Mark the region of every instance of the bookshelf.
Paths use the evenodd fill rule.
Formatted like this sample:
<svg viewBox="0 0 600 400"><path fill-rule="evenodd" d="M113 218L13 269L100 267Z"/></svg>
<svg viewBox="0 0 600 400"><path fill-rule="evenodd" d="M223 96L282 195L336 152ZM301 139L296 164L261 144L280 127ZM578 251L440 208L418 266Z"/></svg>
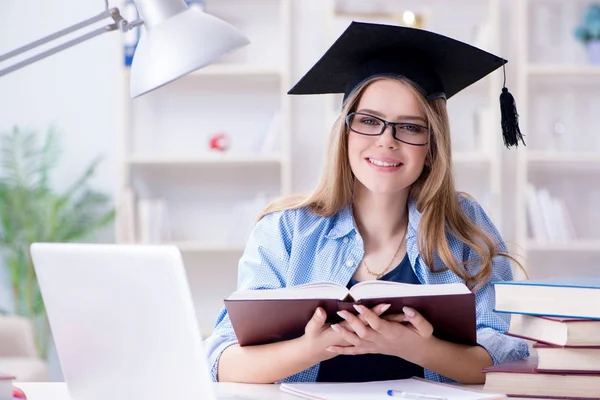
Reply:
<svg viewBox="0 0 600 400"><path fill-rule="evenodd" d="M150 244L173 244L181 250L198 315L198 322L204 337L210 333L223 299L236 288L238 262L258 214L269 199L291 192L290 107L287 91L290 86L291 46L291 0L207 0L204 11L231 23L246 34L252 44L224 57L217 62L137 99L129 100L127 87L122 88L126 106L122 113L122 127L119 156L119 190L117 194L117 208L116 235L118 243L142 243L142 239L150 237ZM167 212L163 219L159 218L157 209L147 213L140 211L151 201L159 201ZM223 133L227 151L210 150L210 138ZM162 226L161 235L145 235L140 231L153 228L155 223ZM130 70L124 66L123 73L128 87Z"/></svg>
<svg viewBox="0 0 600 400"><path fill-rule="evenodd" d="M502 144L498 99L502 86L502 70L500 69L451 98L447 105L451 125L454 169L458 190L466 191L477 199L491 216L499 230L503 232L502 201ZM501 9L499 0L463 0L458 7L455 2L423 1L400 1L372 0L368 5L358 0L326 0L328 11L326 43L322 47L327 49L352 20L420 27L467 42L496 54L500 54L500 21ZM342 95L326 95L324 99L324 107L327 111L325 131L329 132L339 115L342 101ZM447 23L460 19L461 24ZM415 25L411 25L414 16Z"/></svg>
<svg viewBox="0 0 600 400"><path fill-rule="evenodd" d="M524 256L526 270L531 277L582 275L598 275L597 257L600 253L600 214L597 210L600 198L600 136L597 131L600 121L600 103L597 94L600 89L600 66L590 65L583 45L574 38L573 31L589 1L577 0L566 2L558 0L515 0L518 65L518 90L521 125L528 146L519 150L517 160L516 213L516 229L520 251ZM557 203L563 206L551 207Z"/></svg>

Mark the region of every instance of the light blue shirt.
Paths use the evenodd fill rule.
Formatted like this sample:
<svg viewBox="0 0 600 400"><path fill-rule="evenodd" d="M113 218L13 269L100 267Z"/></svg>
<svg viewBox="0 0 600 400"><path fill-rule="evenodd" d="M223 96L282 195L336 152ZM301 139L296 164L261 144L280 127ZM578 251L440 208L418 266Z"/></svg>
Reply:
<svg viewBox="0 0 600 400"><path fill-rule="evenodd" d="M269 289L285 287L319 281L331 281L345 286L353 275L364 255L364 242L356 227L351 207L347 207L336 215L328 218L315 215L307 208L275 212L267 215L257 223L250 237L239 263L238 278L238 289ZM504 256L493 259L492 275L489 281L476 292L476 318L477 342L488 351L495 365L523 358L529 355L528 346L524 340L504 335L510 324L510 314L494 313L495 297L494 287L490 282L512 280L513 276L510 262ZM421 284L465 283L453 271L432 272L420 256L417 244L417 232L421 215L413 201L409 201L408 208L409 223L406 238L406 250L412 267ZM238 343L225 307L218 316L212 335L205 340L213 380L217 381L217 367L220 355L227 347ZM460 196L461 205L469 218L491 235L495 242L500 243L501 249L506 250L505 244L496 228L480 205L473 199ZM449 235L448 240L453 253L459 261L476 258L477 254L460 241ZM316 382L320 363L285 379L281 382ZM440 381L452 381L425 368L425 378ZM436 256L434 270L444 269L444 263Z"/></svg>

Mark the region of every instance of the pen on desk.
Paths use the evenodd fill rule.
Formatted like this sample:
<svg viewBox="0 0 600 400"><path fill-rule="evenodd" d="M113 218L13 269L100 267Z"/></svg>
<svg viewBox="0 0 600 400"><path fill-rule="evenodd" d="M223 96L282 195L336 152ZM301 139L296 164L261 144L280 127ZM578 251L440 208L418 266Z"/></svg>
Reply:
<svg viewBox="0 0 600 400"><path fill-rule="evenodd" d="M412 393L403 391L393 390L388 390L387 392L388 396L396 397L400 397L408 399L417 400L448 400L444 397L417 393Z"/></svg>

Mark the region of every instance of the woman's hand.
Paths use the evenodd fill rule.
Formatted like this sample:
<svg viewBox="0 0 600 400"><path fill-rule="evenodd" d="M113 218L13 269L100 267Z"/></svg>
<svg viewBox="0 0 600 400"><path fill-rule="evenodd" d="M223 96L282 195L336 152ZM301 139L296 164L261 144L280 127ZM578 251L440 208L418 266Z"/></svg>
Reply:
<svg viewBox="0 0 600 400"><path fill-rule="evenodd" d="M320 361L326 360L335 357L337 354L327 351L328 347L335 347L344 348L347 346L352 346L352 343L347 342L341 333L331 328L331 324L326 322L326 312L320 307L318 307L310 320L305 327L305 333L302 337L303 348L310 352L316 353L316 358ZM375 315L377 317L385 311L385 305L378 305L371 310L367 309L371 315ZM363 327L367 325L366 319L360 314L356 319L355 323L362 324ZM347 321L337 324L347 330L352 329Z"/></svg>
<svg viewBox="0 0 600 400"><path fill-rule="evenodd" d="M416 363L417 359L423 348L432 337L433 327L424 317L411 308L403 307L404 314L395 314L381 317L364 306L356 305L355 307L359 313L360 318L347 311L342 311L338 313L345 321L341 324L331 325L331 330L339 334L342 339L351 346L335 344L329 346L326 350L336 355L341 354L348 354L352 355L369 353L394 355ZM382 305L383 311L389 308ZM410 324L405 325L406 321Z"/></svg>

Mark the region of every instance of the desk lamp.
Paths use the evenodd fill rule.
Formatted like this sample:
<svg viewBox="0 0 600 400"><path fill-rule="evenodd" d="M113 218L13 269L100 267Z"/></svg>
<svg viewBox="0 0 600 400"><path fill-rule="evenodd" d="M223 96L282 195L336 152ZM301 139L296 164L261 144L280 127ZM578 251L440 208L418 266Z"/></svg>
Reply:
<svg viewBox="0 0 600 400"><path fill-rule="evenodd" d="M184 0L133 0L141 18L134 21L128 21L123 18L118 8L109 8L108 0L105 0L105 11L97 15L0 56L0 63L73 32L110 17L113 21L109 24L91 31L31 57L0 70L0 77L75 45L107 32L117 30L126 32L143 24L145 28L142 33L134 55L131 67L130 96L135 98L160 87L189 73L208 65L220 56L248 44L249 40L233 26L195 7L188 7Z"/></svg>

